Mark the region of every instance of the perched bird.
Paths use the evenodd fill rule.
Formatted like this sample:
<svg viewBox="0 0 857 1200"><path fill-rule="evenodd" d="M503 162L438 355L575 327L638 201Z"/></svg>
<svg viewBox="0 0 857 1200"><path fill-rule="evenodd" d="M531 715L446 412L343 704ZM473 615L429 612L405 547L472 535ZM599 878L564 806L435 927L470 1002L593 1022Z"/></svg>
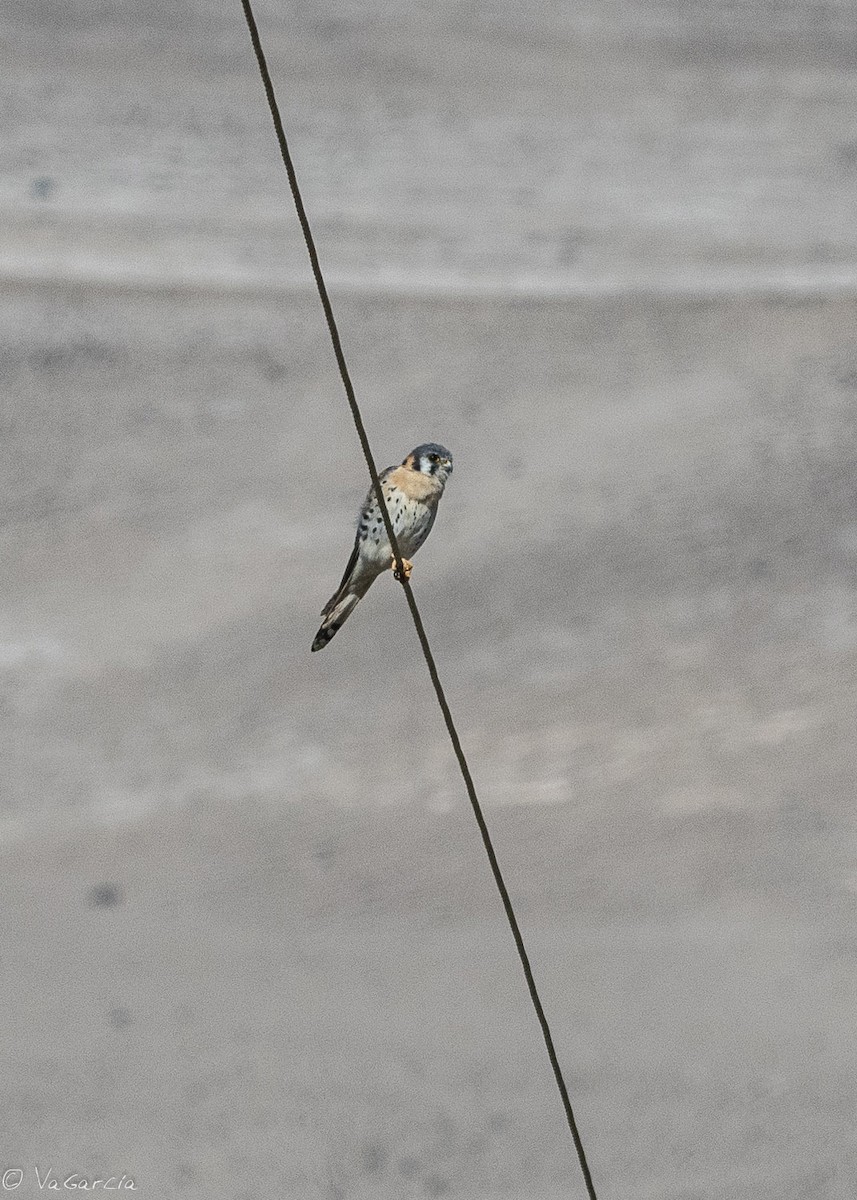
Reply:
<svg viewBox="0 0 857 1200"><path fill-rule="evenodd" d="M453 468L452 454L440 444L428 443L419 446L408 455L400 466L387 468L379 476L385 501L396 537L406 578L410 577L412 565L409 559L425 541L435 520L438 504ZM319 651L332 639L377 577L395 564L374 487L369 492L360 512L354 547L339 587L322 611L323 620L312 644L312 651Z"/></svg>

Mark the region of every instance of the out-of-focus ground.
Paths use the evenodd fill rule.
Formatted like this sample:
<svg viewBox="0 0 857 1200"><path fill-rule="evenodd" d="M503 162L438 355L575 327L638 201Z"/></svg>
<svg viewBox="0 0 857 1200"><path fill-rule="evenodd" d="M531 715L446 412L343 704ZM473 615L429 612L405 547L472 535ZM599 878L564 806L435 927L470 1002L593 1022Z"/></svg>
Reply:
<svg viewBox="0 0 857 1200"><path fill-rule="evenodd" d="M857 518L857 11L849 1L387 4L310 5L259 3L259 17L367 424L382 466L429 438L452 447L457 469L413 579L541 982L601 1198L608 1200L852 1200L857 1191L857 870L854 807ZM2 435L2 1089L2 1168L24 1168L20 1197L40 1194L36 1171L132 1174L143 1197L551 1199L584 1194L535 1021L400 592L382 580L324 655L308 654L319 609L341 574L366 476L330 353L238 3L29 3L6 9L0 186Z"/></svg>

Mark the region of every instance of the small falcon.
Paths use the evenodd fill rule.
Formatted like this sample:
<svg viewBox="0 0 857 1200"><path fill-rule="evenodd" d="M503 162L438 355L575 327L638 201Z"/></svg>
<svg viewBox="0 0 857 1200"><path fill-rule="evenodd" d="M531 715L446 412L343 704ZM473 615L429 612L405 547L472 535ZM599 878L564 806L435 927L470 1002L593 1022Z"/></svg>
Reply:
<svg viewBox="0 0 857 1200"><path fill-rule="evenodd" d="M438 503L453 469L452 454L440 444L428 443L419 446L408 455L400 466L387 468L379 476L385 501L401 554L405 577L409 579L412 565L409 559L425 541L435 520ZM354 547L340 585L322 611L323 620L312 644L312 651L322 650L335 635L377 577L395 564L374 487L369 492L360 513Z"/></svg>

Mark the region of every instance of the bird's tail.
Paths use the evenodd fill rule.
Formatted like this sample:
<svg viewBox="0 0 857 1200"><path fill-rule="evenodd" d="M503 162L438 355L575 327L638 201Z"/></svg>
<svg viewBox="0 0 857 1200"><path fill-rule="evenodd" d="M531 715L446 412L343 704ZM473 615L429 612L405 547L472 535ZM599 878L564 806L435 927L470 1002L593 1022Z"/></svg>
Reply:
<svg viewBox="0 0 857 1200"><path fill-rule="evenodd" d="M323 620L312 644L312 651L322 650L335 635L355 608L363 593L342 587L331 599L322 611Z"/></svg>

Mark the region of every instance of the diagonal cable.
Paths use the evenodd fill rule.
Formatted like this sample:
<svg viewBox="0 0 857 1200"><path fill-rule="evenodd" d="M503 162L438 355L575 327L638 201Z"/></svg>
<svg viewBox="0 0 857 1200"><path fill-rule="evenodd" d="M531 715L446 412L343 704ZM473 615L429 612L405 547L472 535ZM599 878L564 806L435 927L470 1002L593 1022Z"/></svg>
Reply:
<svg viewBox="0 0 857 1200"><path fill-rule="evenodd" d="M345 358L338 329L306 212L250 0L241 0L249 32L269 106L298 218L302 231L340 374L395 561L397 576L402 585L437 698L522 966L529 994L538 1020L579 1162L589 1200L597 1200L590 1170L547 1018L541 1000L523 938L461 743L438 673L434 658L410 583L404 574L402 558Z"/></svg>

